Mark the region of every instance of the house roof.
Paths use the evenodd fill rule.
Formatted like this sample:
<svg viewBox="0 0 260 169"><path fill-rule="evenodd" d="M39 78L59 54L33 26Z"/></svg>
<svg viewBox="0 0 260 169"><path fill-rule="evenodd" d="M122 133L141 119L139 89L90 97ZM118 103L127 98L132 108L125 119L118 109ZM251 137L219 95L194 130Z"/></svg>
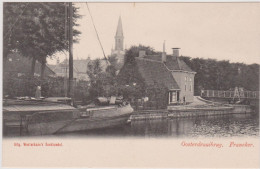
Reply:
<svg viewBox="0 0 260 169"><path fill-rule="evenodd" d="M87 71L87 66L90 60L88 59L84 60L73 60L73 69L75 73L86 73ZM69 70L69 64L67 59L64 60L64 61L58 64L54 65L49 65L50 68L55 72L59 74L60 73L65 73L62 70L62 69L67 67Z"/></svg>
<svg viewBox="0 0 260 169"><path fill-rule="evenodd" d="M167 67L171 70L181 70L190 72L194 72L183 60L178 57L169 55L167 55L166 59L166 63L165 63Z"/></svg>
<svg viewBox="0 0 260 169"><path fill-rule="evenodd" d="M169 70L180 70L190 72L194 72L183 60L178 57L170 55L168 55L166 56L166 60L165 64ZM162 62L162 56L160 55L145 55L144 58L153 60Z"/></svg>
<svg viewBox="0 0 260 169"><path fill-rule="evenodd" d="M167 70L166 66L162 62L149 59L141 58L136 57L136 64L137 62L138 69L146 84L149 85L153 85L155 82L162 85L166 87L170 90L178 90L180 89L178 85L172 75L170 71Z"/></svg>
<svg viewBox="0 0 260 169"><path fill-rule="evenodd" d="M13 53L9 54L6 62L3 66L4 73L5 72L10 72L17 73L28 74L32 71L31 70L32 59L28 57L21 56L20 54L16 53ZM55 75L55 72L53 71L46 65L45 70L44 72L45 76L51 76ZM40 63L37 61L36 60L35 67L35 73L39 75L41 74L41 63Z"/></svg>
<svg viewBox="0 0 260 169"><path fill-rule="evenodd" d="M90 60L89 58L87 59L73 60L73 73L75 78L79 78L81 79L87 80L89 79L87 73L88 64L94 61L92 60ZM54 65L49 65L50 67L58 76L65 75L63 69L67 67L68 68L69 66L68 59L65 59L64 61L58 64ZM106 60L102 59L100 59L100 64L102 71L105 71L107 67L107 64ZM76 76L76 74L81 74L81 76ZM67 73L69 72L68 70ZM82 78L81 77L82 75Z"/></svg>
<svg viewBox="0 0 260 169"><path fill-rule="evenodd" d="M157 61L161 61L162 60L162 56L160 55L145 55L144 57L145 59L149 59Z"/></svg>

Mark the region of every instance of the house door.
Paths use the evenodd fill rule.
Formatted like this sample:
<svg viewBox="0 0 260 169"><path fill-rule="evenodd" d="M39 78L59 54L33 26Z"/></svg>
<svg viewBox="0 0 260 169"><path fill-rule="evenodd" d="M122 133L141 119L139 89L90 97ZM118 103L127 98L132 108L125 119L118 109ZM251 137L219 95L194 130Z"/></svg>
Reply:
<svg viewBox="0 0 260 169"><path fill-rule="evenodd" d="M177 92L175 91L170 91L169 94L169 104L174 103L178 102L177 101Z"/></svg>

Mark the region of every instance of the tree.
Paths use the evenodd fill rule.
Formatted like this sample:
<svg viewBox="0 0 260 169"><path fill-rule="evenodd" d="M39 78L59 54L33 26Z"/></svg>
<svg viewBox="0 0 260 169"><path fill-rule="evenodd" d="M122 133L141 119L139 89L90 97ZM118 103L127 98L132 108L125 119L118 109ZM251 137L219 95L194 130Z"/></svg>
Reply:
<svg viewBox="0 0 260 169"><path fill-rule="evenodd" d="M3 48L4 52L4 61L10 51L17 50L24 56L32 58L32 63L31 74L34 75L34 70L36 59L41 63L42 67L41 77L43 77L47 57L52 57L53 54L59 51L68 50L68 38L66 37L68 29L68 21L69 17L65 14L68 13L67 3L56 2L42 3L23 2L15 3L6 2L4 5L4 46ZM75 26L77 26L76 19L80 17L77 13L77 8L73 7L74 12L73 21ZM76 30L72 30L75 37L81 33Z"/></svg>
<svg viewBox="0 0 260 169"><path fill-rule="evenodd" d="M113 54L109 56L108 57L107 59L110 65L116 68L118 63L117 55L115 54Z"/></svg>
<svg viewBox="0 0 260 169"><path fill-rule="evenodd" d="M250 90L252 91L259 90L259 64L254 64L248 65L241 63L231 63L227 60L217 61L218 60L209 59L195 58L191 59L190 57L182 56L181 57L185 62L192 70L196 72L195 78L194 85L195 94L200 94L200 89L222 90L226 90L233 89L236 87L242 87L246 90Z"/></svg>
<svg viewBox="0 0 260 169"><path fill-rule="evenodd" d="M159 52L155 52L153 48L149 46L146 46L139 44L139 46L133 46L129 49L127 50L125 55L126 59L126 63L134 61L134 58L139 56L139 51L143 50L144 51L145 51L147 55L159 54L157 53Z"/></svg>
<svg viewBox="0 0 260 169"><path fill-rule="evenodd" d="M139 74L137 66L134 58L139 56L139 51L143 50L145 51L147 55L157 54L159 52L155 52L153 48L149 47L150 46L138 45L140 46L135 46L129 47L131 48L126 51L126 59L124 67L123 67L118 75L117 80L119 84L124 85L129 85L134 83L141 84L141 89L144 85L144 80L140 74Z"/></svg>
<svg viewBox="0 0 260 169"><path fill-rule="evenodd" d="M103 78L102 70L101 66L100 59L97 59L92 62L89 62L87 66L87 73L89 77L90 81L90 89L89 87L90 98L93 99L97 97L102 95L104 91L103 84L102 76Z"/></svg>
<svg viewBox="0 0 260 169"><path fill-rule="evenodd" d="M132 98L140 98L144 96L146 91L145 88L146 88L144 80L138 70L138 68L134 58L139 56L139 51L145 51L147 55L159 54L157 53L159 52L155 52L153 48L148 46L140 45L139 46L135 46L129 47L131 48L127 50L125 55L126 59L124 66L123 66L118 75L116 80L118 85L118 92L124 96L124 97L129 99Z"/></svg>
<svg viewBox="0 0 260 169"><path fill-rule="evenodd" d="M150 97L149 98L149 101L153 103L153 106L151 107L155 107L157 109L165 109L167 107L168 101L168 88L159 82L155 81L153 81L153 84L148 85L146 91L146 96Z"/></svg>
<svg viewBox="0 0 260 169"><path fill-rule="evenodd" d="M118 91L118 83L116 78L117 76L118 70L117 68L118 64L117 60L116 55L112 55L108 57L109 64L108 65L105 71L104 80L106 87L106 94L109 95L117 95Z"/></svg>

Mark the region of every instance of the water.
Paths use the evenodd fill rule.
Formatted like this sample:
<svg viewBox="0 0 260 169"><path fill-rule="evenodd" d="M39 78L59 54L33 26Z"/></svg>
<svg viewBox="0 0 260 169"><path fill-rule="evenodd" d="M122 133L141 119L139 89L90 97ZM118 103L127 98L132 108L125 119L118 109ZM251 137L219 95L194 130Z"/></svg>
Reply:
<svg viewBox="0 0 260 169"><path fill-rule="evenodd" d="M94 136L95 137L144 137L142 138L150 137L171 137L175 138L188 137L241 137L247 136L252 137L259 137L259 117L251 114L230 114L232 115L210 116L205 117L183 118L162 119L146 120L138 120L133 121L129 124L124 125L111 128L102 129L80 132L69 133L63 134L57 136L65 137L69 136L90 137Z"/></svg>

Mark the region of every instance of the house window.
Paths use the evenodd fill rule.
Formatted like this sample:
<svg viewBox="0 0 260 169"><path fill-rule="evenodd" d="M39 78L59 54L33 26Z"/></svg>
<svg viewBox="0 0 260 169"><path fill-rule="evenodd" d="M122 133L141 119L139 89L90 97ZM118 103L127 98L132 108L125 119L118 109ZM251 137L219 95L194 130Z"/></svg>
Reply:
<svg viewBox="0 0 260 169"><path fill-rule="evenodd" d="M185 81L187 81L187 77L185 75Z"/></svg>
<svg viewBox="0 0 260 169"><path fill-rule="evenodd" d="M190 76L190 81L191 83L192 79Z"/></svg>
<svg viewBox="0 0 260 169"><path fill-rule="evenodd" d="M190 91L192 91L192 83L190 86Z"/></svg>

